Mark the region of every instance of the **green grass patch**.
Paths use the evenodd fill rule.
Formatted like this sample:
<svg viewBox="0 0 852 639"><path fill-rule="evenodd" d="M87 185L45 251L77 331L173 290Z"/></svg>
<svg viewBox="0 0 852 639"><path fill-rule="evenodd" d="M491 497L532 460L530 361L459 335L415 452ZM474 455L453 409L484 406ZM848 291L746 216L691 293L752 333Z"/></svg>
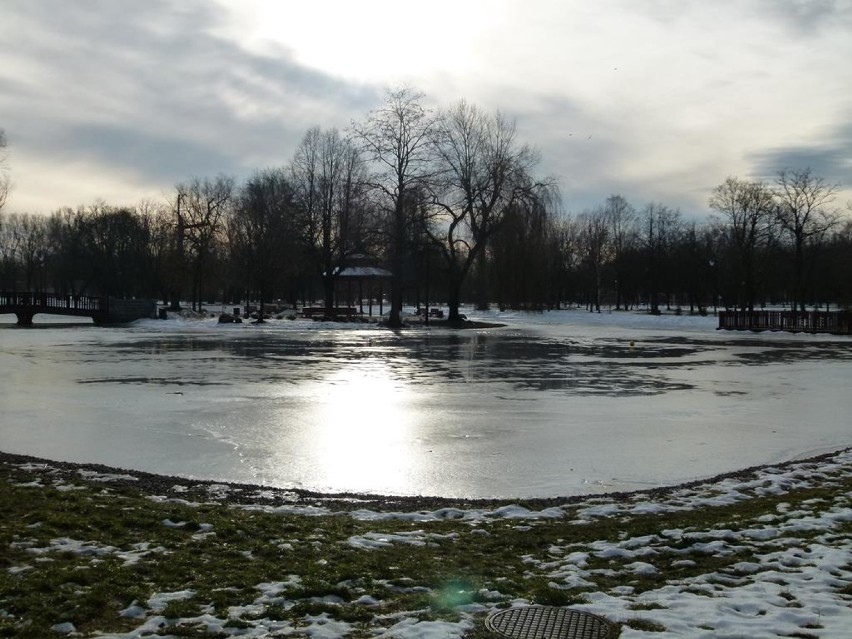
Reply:
<svg viewBox="0 0 852 639"><path fill-rule="evenodd" d="M649 620L637 618L626 621L623 625L630 627L632 629L647 632L664 632L668 629L662 624Z"/></svg>
<svg viewBox="0 0 852 639"><path fill-rule="evenodd" d="M654 610L663 606L641 602L641 594L675 581L725 571L738 562L761 562L755 551L742 543L729 554L688 552L693 540L664 539L665 550L639 559L657 568L653 574L634 574L626 567L637 559L596 557L592 544L648 536L665 539L664 531L675 529L705 533L761 526L759 519L779 513L779 507L809 511L848 501L852 478L840 476L821 486L744 500L734 504L661 514L625 515L578 523L569 507L565 518L522 522L495 519L475 524L458 520L415 522L396 519L364 522L345 514L319 516L270 514L217 503L156 502L130 484L113 485L78 479L76 490L58 490L47 475L40 486L26 485L40 474L0 464L0 615L0 637L46 637L53 625L71 621L81 636L126 632L142 624L140 620L124 618L119 613L133 603L168 620L160 633L182 637L219 637L192 619L209 613L234 630L248 630L264 618L303 627L306 619L324 616L349 625L354 636L372 637L400 614L419 619L455 621L472 605L495 610L519 599L542 605L568 606L587 602L590 591L609 592L629 584L638 600L628 607L634 611ZM553 581L550 565L572 552L588 552L586 578L593 585L569 588ZM664 627L638 617L623 624L638 631L663 632ZM478 615L470 637L486 636ZM349 542L357 537L377 545L365 550ZM192 590L191 597L170 599L165 595ZM849 525L834 530L839 538L849 538ZM156 601L168 600L162 612L155 612ZM837 589L841 596L852 597L849 586ZM748 575L730 573L723 578L737 580ZM788 606L800 605L791 593ZM805 541L818 533L801 533Z"/></svg>

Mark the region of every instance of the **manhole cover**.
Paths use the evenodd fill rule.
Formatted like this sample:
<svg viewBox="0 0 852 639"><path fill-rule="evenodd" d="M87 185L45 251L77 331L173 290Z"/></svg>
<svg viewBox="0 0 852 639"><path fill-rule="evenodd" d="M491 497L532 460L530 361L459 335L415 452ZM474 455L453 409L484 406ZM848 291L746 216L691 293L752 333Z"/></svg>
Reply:
<svg viewBox="0 0 852 639"><path fill-rule="evenodd" d="M611 626L608 621L594 614L566 608L547 606L529 606L507 609L494 614L486 619L486 628L500 636L512 639L543 639L547 638L580 639L609 639Z"/></svg>

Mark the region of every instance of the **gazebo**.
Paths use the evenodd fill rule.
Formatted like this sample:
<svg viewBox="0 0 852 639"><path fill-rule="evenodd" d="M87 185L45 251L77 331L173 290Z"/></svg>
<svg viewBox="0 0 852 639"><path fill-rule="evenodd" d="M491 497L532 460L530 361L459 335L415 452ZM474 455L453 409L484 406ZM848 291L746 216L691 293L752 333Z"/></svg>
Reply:
<svg viewBox="0 0 852 639"><path fill-rule="evenodd" d="M364 301L366 296L369 316L373 316L373 304L376 299L379 305L379 314L383 315L383 297L386 281L392 278L392 274L389 270L375 265L374 260L364 255L358 254L350 257L345 265L335 268L334 272L335 280L335 296L337 300L346 299L346 305L350 307L354 306L353 302L356 298L360 315L364 313Z"/></svg>

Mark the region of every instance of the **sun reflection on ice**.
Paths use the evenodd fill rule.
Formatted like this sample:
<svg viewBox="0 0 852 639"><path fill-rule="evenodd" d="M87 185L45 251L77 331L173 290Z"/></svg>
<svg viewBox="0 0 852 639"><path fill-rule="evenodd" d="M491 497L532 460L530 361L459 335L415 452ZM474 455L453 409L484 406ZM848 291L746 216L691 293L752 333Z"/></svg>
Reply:
<svg viewBox="0 0 852 639"><path fill-rule="evenodd" d="M382 360L374 359L354 363L332 373L322 382L319 390L312 433L313 447L326 482L332 490L346 490L399 493L407 490L413 467L416 463L416 428L409 409L415 395L407 381L398 377Z"/></svg>

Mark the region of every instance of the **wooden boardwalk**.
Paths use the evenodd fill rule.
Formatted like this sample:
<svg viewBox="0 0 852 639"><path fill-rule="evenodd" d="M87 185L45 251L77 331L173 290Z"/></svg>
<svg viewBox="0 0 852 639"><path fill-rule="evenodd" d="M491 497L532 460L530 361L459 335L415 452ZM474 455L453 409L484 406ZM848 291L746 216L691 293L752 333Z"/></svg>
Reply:
<svg viewBox="0 0 852 639"><path fill-rule="evenodd" d="M826 333L844 335L852 335L852 311L838 311L834 312L822 311L803 312L799 311L763 311L720 311L718 328L726 330L775 331L819 333Z"/></svg>
<svg viewBox="0 0 852 639"><path fill-rule="evenodd" d="M16 314L18 326L31 326L35 315L39 313L83 317L91 317L96 324L129 322L136 319L154 317L156 303L150 300L122 300L105 297L68 295L44 292L22 292L0 291L0 314Z"/></svg>

